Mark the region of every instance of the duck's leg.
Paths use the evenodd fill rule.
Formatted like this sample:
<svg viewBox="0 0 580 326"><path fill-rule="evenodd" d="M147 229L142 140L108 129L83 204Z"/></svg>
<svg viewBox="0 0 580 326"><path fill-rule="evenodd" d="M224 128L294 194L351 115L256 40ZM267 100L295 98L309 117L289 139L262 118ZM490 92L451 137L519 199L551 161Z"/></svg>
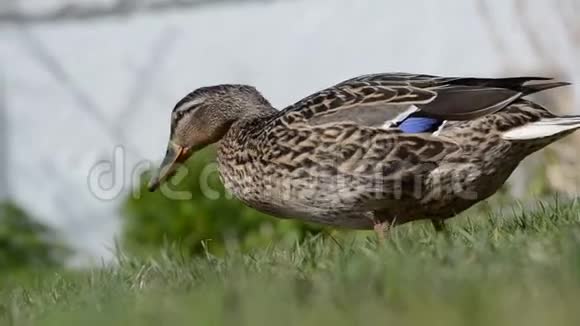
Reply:
<svg viewBox="0 0 580 326"><path fill-rule="evenodd" d="M375 233L377 234L377 238L381 243L385 241L385 234L389 231L391 227L391 223L389 221L385 220L381 221L381 219L380 219L375 216L374 215L371 219Z"/></svg>
<svg viewBox="0 0 580 326"><path fill-rule="evenodd" d="M431 219L432 224L436 232L443 232L447 231L447 229L444 220L438 219Z"/></svg>
<svg viewBox="0 0 580 326"><path fill-rule="evenodd" d="M385 233L389 231L390 225L388 222L379 222L374 224L374 230L377 235L377 238L380 243L384 242L385 240Z"/></svg>

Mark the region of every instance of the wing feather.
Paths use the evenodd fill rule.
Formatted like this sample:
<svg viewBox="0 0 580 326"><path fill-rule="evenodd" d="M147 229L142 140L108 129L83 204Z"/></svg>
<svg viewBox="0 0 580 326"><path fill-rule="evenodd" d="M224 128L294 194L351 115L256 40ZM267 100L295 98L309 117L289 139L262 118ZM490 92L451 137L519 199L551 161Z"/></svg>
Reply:
<svg viewBox="0 0 580 326"><path fill-rule="evenodd" d="M332 122L351 122L373 126L388 125L390 121L416 107L426 117L452 121L473 119L499 111L523 96L546 89L565 85L565 83L526 84L535 81L544 81L549 79L540 77L525 77L490 79L478 78L444 77L402 73L389 73L358 76L314 94L282 110L282 117L291 114L294 122L298 116L310 124L315 125Z"/></svg>

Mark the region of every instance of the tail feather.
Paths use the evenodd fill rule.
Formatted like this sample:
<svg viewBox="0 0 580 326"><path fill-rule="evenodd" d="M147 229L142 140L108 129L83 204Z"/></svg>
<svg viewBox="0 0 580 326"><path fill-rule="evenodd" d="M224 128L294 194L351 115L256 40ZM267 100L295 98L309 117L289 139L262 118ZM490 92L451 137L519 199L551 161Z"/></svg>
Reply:
<svg viewBox="0 0 580 326"><path fill-rule="evenodd" d="M571 83L565 82L548 82L546 83L540 83L523 85L522 88L524 95L528 95L532 94L546 90L571 85Z"/></svg>
<svg viewBox="0 0 580 326"><path fill-rule="evenodd" d="M562 116L564 117L545 118L534 122L528 123L522 126L511 129L503 133L502 138L508 140L527 140L540 139L570 132L580 129L580 116Z"/></svg>
<svg viewBox="0 0 580 326"><path fill-rule="evenodd" d="M553 78L539 77L510 77L508 78L459 78L445 81L449 84L464 86L473 86L508 89L522 94L523 96L535 93L554 88L572 85L567 82L559 82L553 81Z"/></svg>

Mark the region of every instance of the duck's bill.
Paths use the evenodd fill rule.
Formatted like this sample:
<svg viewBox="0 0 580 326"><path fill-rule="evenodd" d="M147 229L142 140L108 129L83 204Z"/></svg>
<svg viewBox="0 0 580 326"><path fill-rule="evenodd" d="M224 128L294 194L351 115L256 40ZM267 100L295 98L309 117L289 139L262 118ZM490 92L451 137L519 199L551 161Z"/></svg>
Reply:
<svg viewBox="0 0 580 326"><path fill-rule="evenodd" d="M174 175L177 170L180 164L186 160L189 155L187 153L187 148L174 144L170 142L168 145L167 151L159 169L150 181L148 185L148 190L152 192L158 189L160 185L166 181L169 178Z"/></svg>

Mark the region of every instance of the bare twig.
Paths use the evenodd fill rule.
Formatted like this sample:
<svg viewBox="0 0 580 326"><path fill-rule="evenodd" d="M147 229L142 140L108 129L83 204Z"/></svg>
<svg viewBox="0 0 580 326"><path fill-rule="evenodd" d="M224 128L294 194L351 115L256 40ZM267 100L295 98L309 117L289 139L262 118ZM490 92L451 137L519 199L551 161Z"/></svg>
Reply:
<svg viewBox="0 0 580 326"><path fill-rule="evenodd" d="M8 175L8 166L9 144L8 137L7 106L4 75L0 70L0 200L6 199L10 193L10 189Z"/></svg>
<svg viewBox="0 0 580 326"><path fill-rule="evenodd" d="M117 118L117 123L112 127L122 133L121 129L124 123L128 122L137 111L141 108L143 103L147 98L151 91L155 77L162 68L171 51L170 50L177 39L178 34L174 28L168 28L161 32L158 38L154 41L150 51L150 57L141 69L139 69L135 75L134 86L130 93L126 104Z"/></svg>
<svg viewBox="0 0 580 326"><path fill-rule="evenodd" d="M62 86L68 90L78 104L78 108L84 111L88 115L92 117L96 122L102 125L106 125L107 123L106 119L100 110L97 104L92 100L91 96L83 91L74 81L56 56L52 55L51 51L43 44L43 42L32 33L25 28L21 28L20 33L25 46L29 48L29 53L34 56L37 60Z"/></svg>
<svg viewBox="0 0 580 326"><path fill-rule="evenodd" d="M96 102L92 100L90 95L77 85L56 56L54 56L41 40L23 26L21 26L20 31L25 45L29 48L30 52L45 68L71 95L77 103L77 107L81 110L97 124L115 143L127 145L125 149L141 158L142 156L134 146L130 146L128 140L124 138L123 134L111 126L109 121L103 114Z"/></svg>
<svg viewBox="0 0 580 326"><path fill-rule="evenodd" d="M24 24L39 23L49 23L65 21L98 19L108 17L121 17L140 12L153 12L158 13L162 11L166 11L232 2L256 2L265 0L150 0L146 1L126 0L119 0L109 5L102 5L74 4L70 3L47 12L37 13L26 13L19 10L10 9L0 13L0 23Z"/></svg>
<svg viewBox="0 0 580 326"><path fill-rule="evenodd" d="M497 24L494 19L488 6L487 0L478 0L477 5L479 9L478 11L483 21L486 25L488 31L495 48L496 48L499 53L501 58L507 63L512 62L512 58L508 47L502 34L498 29Z"/></svg>
<svg viewBox="0 0 580 326"><path fill-rule="evenodd" d="M580 23L577 18L580 13L580 2L576 0L564 1L566 0L562 0L557 2L557 11L560 17L560 20L563 25L568 40L576 49L580 49Z"/></svg>
<svg viewBox="0 0 580 326"><path fill-rule="evenodd" d="M546 63L555 61L547 47L547 43L543 41L537 28L536 29L537 25L534 21L530 14L529 7L529 0L516 0L514 4L516 12L520 12L522 14L518 16L518 20L521 26L524 31L527 38L528 42L539 59Z"/></svg>

